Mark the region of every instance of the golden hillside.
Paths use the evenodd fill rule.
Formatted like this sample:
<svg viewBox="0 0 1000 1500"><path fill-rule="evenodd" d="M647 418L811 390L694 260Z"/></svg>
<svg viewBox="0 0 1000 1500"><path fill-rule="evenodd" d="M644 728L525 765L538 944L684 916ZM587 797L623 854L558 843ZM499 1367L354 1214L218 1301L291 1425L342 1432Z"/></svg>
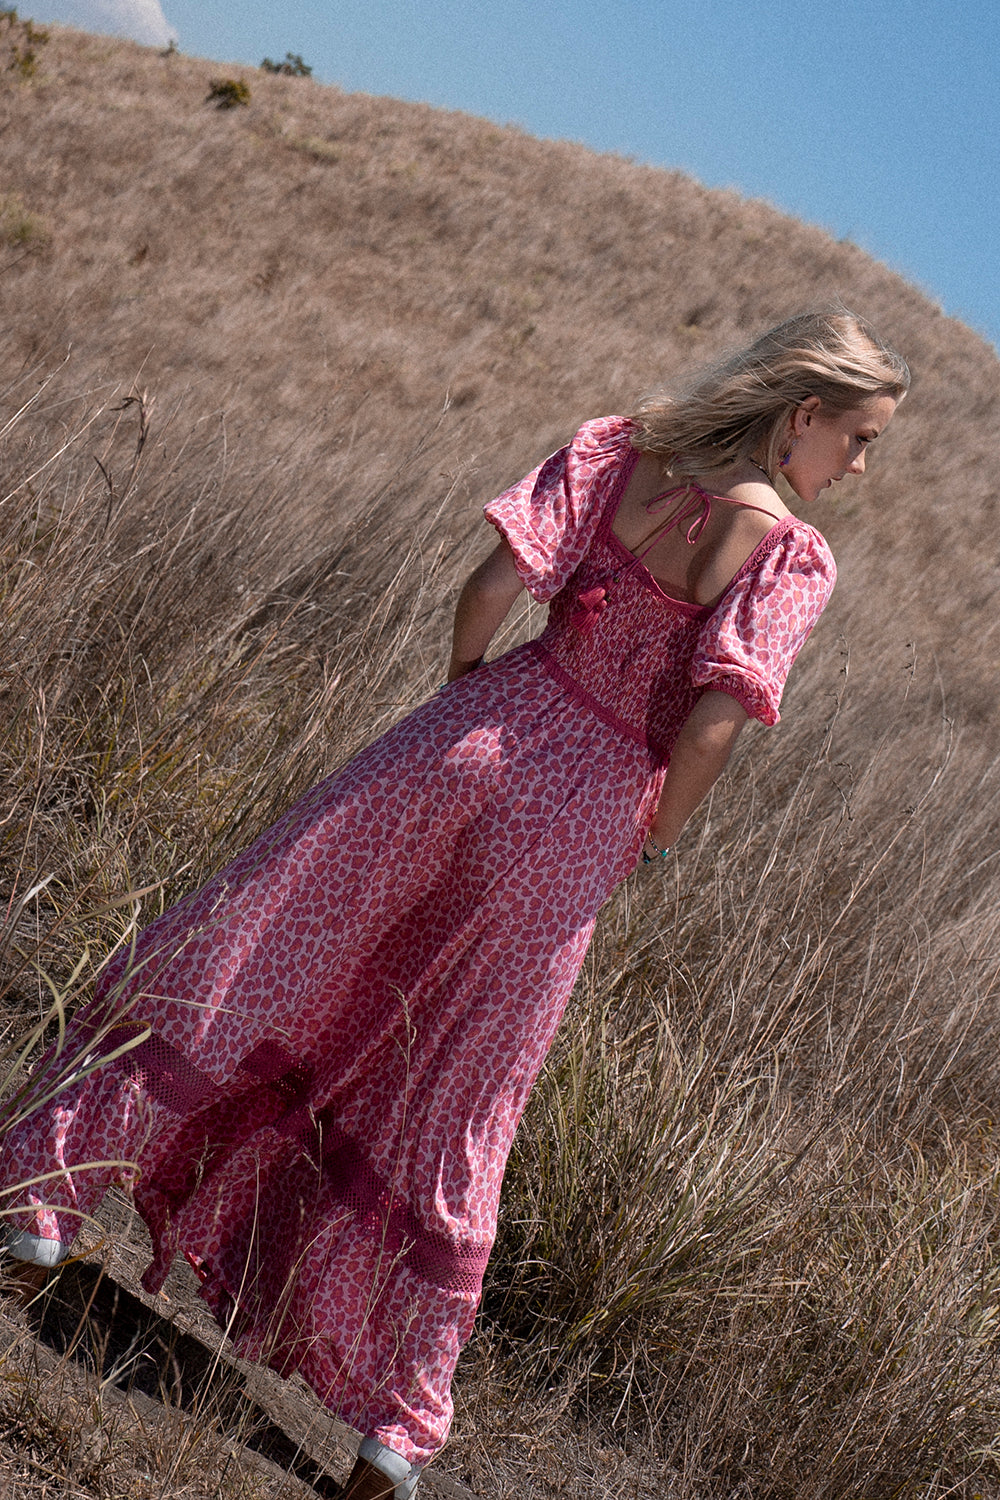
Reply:
<svg viewBox="0 0 1000 1500"><path fill-rule="evenodd" d="M75 388L139 383L165 407L181 399L202 416L225 412L228 445L257 470L289 459L315 479L342 474L345 449L370 477L392 473L450 400L447 427L478 468L465 493L482 498L562 441L582 417L627 406L639 391L793 310L836 296L863 313L910 358L916 385L864 488L815 513L845 566L833 620L861 652L870 591L891 596L902 617L900 638L934 650L968 713L977 713L973 634L995 652L996 518L993 478L1000 368L988 345L859 249L732 193L705 190L688 178L456 114L240 69L253 94L249 107L221 110L206 102L210 82L233 69L56 29L30 82L4 81L0 104L0 192L39 224L35 241L8 231L0 277L7 368L71 352Z"/></svg>

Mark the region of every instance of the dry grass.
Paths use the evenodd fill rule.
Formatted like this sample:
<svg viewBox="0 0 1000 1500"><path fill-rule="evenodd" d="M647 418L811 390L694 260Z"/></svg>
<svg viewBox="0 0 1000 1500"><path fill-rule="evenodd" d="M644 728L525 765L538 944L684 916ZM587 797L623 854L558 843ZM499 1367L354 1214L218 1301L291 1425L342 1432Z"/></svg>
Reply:
<svg viewBox="0 0 1000 1500"><path fill-rule="evenodd" d="M607 908L588 968L517 1140L481 1334L465 1356L451 1465L486 1494L732 1500L998 1496L996 1013L1000 914L994 875L1000 836L990 682L997 628L992 438L998 399L997 362L982 343L852 246L681 178L468 119L261 74L246 110L205 109L210 65L54 30L38 73L0 96L6 154L1 199L47 227L29 246L8 235L0 282L8 323L0 429L4 632L0 753L6 796L0 839L7 912L2 955L9 1037L45 1019L54 990L67 1004L127 933L215 869L310 782L423 697L440 675L449 594L481 543L471 506L564 437L580 417L624 406L640 386L793 308L837 292L901 344L918 378L863 487L819 513L843 569L835 601L801 659L778 730L747 733L732 773L684 839L674 871L638 875Z"/></svg>
<svg viewBox="0 0 1000 1500"><path fill-rule="evenodd" d="M30 1367L16 1375L8 1359L0 1402L0 1456L7 1500L165 1500L311 1500L314 1491L277 1470L269 1471L242 1456L239 1444L220 1440L207 1422L196 1422L133 1394L126 1402L107 1399L93 1383L75 1381L63 1371L44 1379Z"/></svg>

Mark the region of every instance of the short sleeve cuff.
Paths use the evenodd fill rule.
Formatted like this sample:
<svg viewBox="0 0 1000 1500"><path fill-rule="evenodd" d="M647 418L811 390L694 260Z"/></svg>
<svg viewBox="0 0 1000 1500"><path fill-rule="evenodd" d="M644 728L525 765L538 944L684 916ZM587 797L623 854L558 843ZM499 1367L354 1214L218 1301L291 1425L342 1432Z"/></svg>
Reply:
<svg viewBox="0 0 1000 1500"><path fill-rule="evenodd" d="M547 561L540 549L535 552L517 524L516 512L510 516L503 502L508 497L502 496L488 504L484 509L484 517L507 543L511 550L518 578L532 597L541 602L548 602L558 590L558 584L547 571Z"/></svg>
<svg viewBox="0 0 1000 1500"><path fill-rule="evenodd" d="M738 701L750 717L769 727L779 723L778 704L762 685L751 677L736 673L720 673L696 684L704 690L722 692Z"/></svg>

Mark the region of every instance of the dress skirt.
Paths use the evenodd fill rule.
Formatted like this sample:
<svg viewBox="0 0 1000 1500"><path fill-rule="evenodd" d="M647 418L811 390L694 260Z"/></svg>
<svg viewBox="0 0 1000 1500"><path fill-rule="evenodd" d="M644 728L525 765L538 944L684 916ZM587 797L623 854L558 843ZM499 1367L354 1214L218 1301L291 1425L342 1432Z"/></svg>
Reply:
<svg viewBox="0 0 1000 1500"><path fill-rule="evenodd" d="M68 1088L13 1133L2 1164L7 1182L52 1175L14 1199L17 1227L68 1243L112 1182L126 1181L152 1233L155 1255L144 1284L156 1288L178 1249L198 1268L206 1300L243 1355L304 1376L330 1410L418 1465L429 1461L448 1437L454 1364L470 1333L495 1232L502 1175L517 1124L582 963L599 907L634 866L663 779L647 751L589 711L528 645L450 685L304 797L226 869L146 928L132 951L118 957L68 1039L78 1047L111 1004L122 1020L96 1048L108 1053L139 1026L152 1028L148 1041Z"/></svg>

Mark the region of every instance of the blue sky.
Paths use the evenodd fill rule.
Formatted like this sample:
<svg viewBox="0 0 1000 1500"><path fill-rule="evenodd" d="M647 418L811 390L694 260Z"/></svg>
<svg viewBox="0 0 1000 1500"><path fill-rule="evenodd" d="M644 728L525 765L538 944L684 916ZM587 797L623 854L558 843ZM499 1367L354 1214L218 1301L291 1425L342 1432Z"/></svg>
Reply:
<svg viewBox="0 0 1000 1500"><path fill-rule="evenodd" d="M571 139L651 163L686 170L708 186L733 187L855 242L915 282L948 311L1000 346L1000 193L994 185L1000 156L1000 9L996 0L829 0L818 4L773 0L498 0L485 7L460 0L286 0L280 7L257 0L40 0L20 5L22 14L158 41L173 33L182 52L256 67L264 56L302 55L318 79L355 90L419 100L518 124L535 135Z"/></svg>

